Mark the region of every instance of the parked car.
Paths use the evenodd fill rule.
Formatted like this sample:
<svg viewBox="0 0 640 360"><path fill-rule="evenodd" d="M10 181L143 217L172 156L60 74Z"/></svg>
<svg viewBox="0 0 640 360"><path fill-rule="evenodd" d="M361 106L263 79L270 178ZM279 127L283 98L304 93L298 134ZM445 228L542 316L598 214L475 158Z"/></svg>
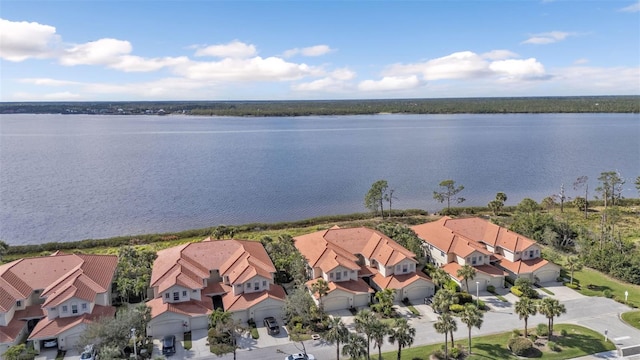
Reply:
<svg viewBox="0 0 640 360"><path fill-rule="evenodd" d="M285 360L316 360L315 356L310 354L305 354L300 353L296 354L292 354L285 357Z"/></svg>
<svg viewBox="0 0 640 360"><path fill-rule="evenodd" d="M273 335L279 334L280 332L280 328L278 324L276 319L273 317L266 317L264 320L264 326L267 328L268 334Z"/></svg>
<svg viewBox="0 0 640 360"><path fill-rule="evenodd" d="M43 347L46 348L53 348L58 346L57 339L49 339L51 340L47 340L43 341Z"/></svg>
<svg viewBox="0 0 640 360"><path fill-rule="evenodd" d="M162 340L162 354L165 355L171 355L175 354L176 350L175 345L176 347L176 340L175 335L166 335Z"/></svg>
<svg viewBox="0 0 640 360"><path fill-rule="evenodd" d="M96 360L96 352L93 346L94 345L87 345L82 353L81 352L80 359L85 360Z"/></svg>

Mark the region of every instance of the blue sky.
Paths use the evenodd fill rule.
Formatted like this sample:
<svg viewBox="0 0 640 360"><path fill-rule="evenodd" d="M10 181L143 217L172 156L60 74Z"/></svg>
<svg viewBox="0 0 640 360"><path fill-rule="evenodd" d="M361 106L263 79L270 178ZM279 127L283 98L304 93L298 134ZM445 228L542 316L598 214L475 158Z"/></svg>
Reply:
<svg viewBox="0 0 640 360"><path fill-rule="evenodd" d="M271 100L474 97L515 96L640 95L640 2L636 0L580 1L545 0L461 1L153 1L58 1L0 0L0 101L69 101L200 100Z"/></svg>

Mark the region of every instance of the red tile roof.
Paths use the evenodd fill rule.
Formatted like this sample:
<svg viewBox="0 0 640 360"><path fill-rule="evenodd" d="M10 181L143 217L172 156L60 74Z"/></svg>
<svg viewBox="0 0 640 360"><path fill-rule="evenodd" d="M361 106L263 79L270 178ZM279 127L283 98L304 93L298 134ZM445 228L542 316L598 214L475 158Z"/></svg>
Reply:
<svg viewBox="0 0 640 360"><path fill-rule="evenodd" d="M490 276L498 276L500 277L506 275L504 271L495 267L491 265L483 265L479 266L474 266L474 269L478 272L483 273ZM463 280L463 277L457 275L457 271L462 267L458 263L452 262L441 267L443 268L449 275L461 281Z"/></svg>
<svg viewBox="0 0 640 360"><path fill-rule="evenodd" d="M328 287L329 289L327 293L328 294L336 290L340 290L351 293L355 294L368 293L374 293L373 289L362 279L352 280L337 282L328 282ZM317 278L306 282L307 288L311 291L313 285L321 278ZM319 299L319 295L315 291L312 295L317 299Z"/></svg>
<svg viewBox="0 0 640 360"><path fill-rule="evenodd" d="M62 318L58 317L54 319L43 318L43 319L39 321L29 337L29 340L53 338L57 336L63 332L83 324L89 324L103 317L111 317L115 316L116 308L112 306L105 306L95 305L92 314L85 314L78 316L66 317Z"/></svg>
<svg viewBox="0 0 640 360"><path fill-rule="evenodd" d="M281 285L271 285L269 291L265 291L250 293L245 293L235 296L231 292L222 297L224 308L227 311L238 311L247 309L256 305L263 301L270 299L281 301L283 305L286 297L286 294Z"/></svg>
<svg viewBox="0 0 640 360"><path fill-rule="evenodd" d="M163 303L163 298L156 298L146 302L146 305L151 308L151 317L153 318L166 312L171 312L188 316L197 316L210 314L213 309L213 303L211 298L206 297L202 300L191 300L186 302L172 303Z"/></svg>
<svg viewBox="0 0 640 360"><path fill-rule="evenodd" d="M397 289L401 289L417 281L425 281L429 283L432 283L431 279L425 274L421 272L413 273L383 277L379 272L370 279L380 288L383 289L388 288Z"/></svg>
<svg viewBox="0 0 640 360"><path fill-rule="evenodd" d="M110 290L111 285L117 264L117 256L107 255L64 254L58 253L51 256L20 259L0 266L0 311L7 312L19 300L25 299L30 296L33 291L39 289L43 290L42 297L53 297L49 301L63 294L67 295L71 293L87 300L93 301L96 293L102 293Z"/></svg>
<svg viewBox="0 0 640 360"><path fill-rule="evenodd" d="M360 254L369 259L374 259L385 266L394 265L406 259L414 260L415 255L394 241L378 231L363 227L343 229L335 226L328 230L316 232L295 237L295 245L311 266L320 268L326 273L339 266L352 270L359 270L361 266L357 264L358 258L355 254Z"/></svg>
<svg viewBox="0 0 640 360"><path fill-rule="evenodd" d="M208 238L200 242L191 243L159 251L153 266L150 286L158 288L159 293L175 285L179 285L192 289L202 289L204 285L204 280L210 277L209 271L218 270L221 276L228 275L231 284L244 282L257 274L272 280L272 275L276 270L262 244L256 241L240 240L212 240Z"/></svg>
<svg viewBox="0 0 640 360"><path fill-rule="evenodd" d="M550 263L548 261L541 258L534 258L536 259L525 260L521 260L514 262L508 261L504 259L499 262L499 265L506 269L515 274L521 274L532 273L537 270Z"/></svg>

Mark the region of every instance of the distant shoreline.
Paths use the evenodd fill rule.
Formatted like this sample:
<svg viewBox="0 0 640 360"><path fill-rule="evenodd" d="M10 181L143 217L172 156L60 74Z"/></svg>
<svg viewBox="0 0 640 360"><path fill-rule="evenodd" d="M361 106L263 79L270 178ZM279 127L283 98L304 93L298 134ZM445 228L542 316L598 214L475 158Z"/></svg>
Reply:
<svg viewBox="0 0 640 360"><path fill-rule="evenodd" d="M296 116L402 114L502 114L529 113L640 113L640 95L623 96L538 97L482 98L403 99L357 100L244 101L151 101L129 102L125 101L61 102L0 102L0 114L71 114L112 115L163 115L176 114L208 116L259 117L291 117Z"/></svg>

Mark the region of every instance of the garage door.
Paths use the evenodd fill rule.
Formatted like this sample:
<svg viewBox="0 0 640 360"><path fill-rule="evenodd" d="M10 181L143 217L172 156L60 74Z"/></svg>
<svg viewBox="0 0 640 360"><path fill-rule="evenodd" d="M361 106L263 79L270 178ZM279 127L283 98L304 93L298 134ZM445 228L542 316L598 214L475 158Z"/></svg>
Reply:
<svg viewBox="0 0 640 360"><path fill-rule="evenodd" d="M539 280L542 283L556 281L556 279L559 275L556 271L550 270L546 270L548 271L541 271L535 274L535 275Z"/></svg>
<svg viewBox="0 0 640 360"><path fill-rule="evenodd" d="M77 335L73 335L67 336L64 340L64 349L68 350L71 349L75 348L78 343L79 343L80 339L80 335L79 334Z"/></svg>
<svg viewBox="0 0 640 360"><path fill-rule="evenodd" d="M347 309L350 307L349 302L349 298L347 297L334 297L336 298L323 299L323 304L325 311L331 311Z"/></svg>
<svg viewBox="0 0 640 360"><path fill-rule="evenodd" d="M173 320L169 321L154 323L151 328L151 332L149 335L157 338L161 338L166 335L178 335L184 332L183 320Z"/></svg>
<svg viewBox="0 0 640 360"><path fill-rule="evenodd" d="M268 308L258 309L254 311L254 320L258 326L262 326L264 318L271 316L277 319L279 323L282 323L282 307L270 307Z"/></svg>
<svg viewBox="0 0 640 360"><path fill-rule="evenodd" d="M421 287L417 287L411 288L405 291L405 295L409 300L413 302L417 300L420 304L424 298L429 296L430 294L429 287L425 286Z"/></svg>

